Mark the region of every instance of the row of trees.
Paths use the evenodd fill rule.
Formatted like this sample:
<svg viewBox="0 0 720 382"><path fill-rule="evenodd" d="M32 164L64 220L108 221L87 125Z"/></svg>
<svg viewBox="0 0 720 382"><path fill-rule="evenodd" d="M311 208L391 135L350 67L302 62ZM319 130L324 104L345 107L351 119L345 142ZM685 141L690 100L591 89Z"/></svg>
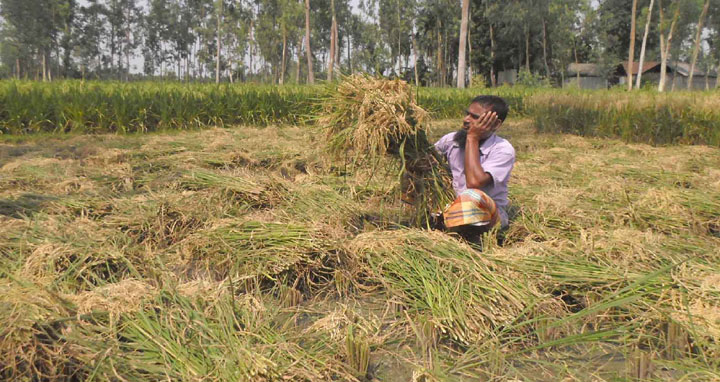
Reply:
<svg viewBox="0 0 720 382"><path fill-rule="evenodd" d="M317 75L331 80L338 71L345 73L361 71L373 74L402 77L428 86L461 86L480 79L494 85L499 70L515 69L554 81L561 81L567 65L573 62L595 62L608 71L623 59L691 61L707 70L720 64L720 0L487 0L363 0L352 4L347 0L0 0L0 76L49 80L56 78L93 78L126 80L139 77L154 77L216 81L260 81L269 83L314 82ZM638 53L634 48L637 41L642 47Z"/></svg>

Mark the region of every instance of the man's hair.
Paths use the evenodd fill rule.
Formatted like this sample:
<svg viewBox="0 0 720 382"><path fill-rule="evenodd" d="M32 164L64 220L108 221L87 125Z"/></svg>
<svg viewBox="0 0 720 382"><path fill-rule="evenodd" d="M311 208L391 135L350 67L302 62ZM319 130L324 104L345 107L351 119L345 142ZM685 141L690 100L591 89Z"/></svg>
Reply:
<svg viewBox="0 0 720 382"><path fill-rule="evenodd" d="M483 95L472 98L471 104L477 103L488 108L492 111L496 113L499 120L504 121L509 111L509 107L503 98L497 96L487 95Z"/></svg>

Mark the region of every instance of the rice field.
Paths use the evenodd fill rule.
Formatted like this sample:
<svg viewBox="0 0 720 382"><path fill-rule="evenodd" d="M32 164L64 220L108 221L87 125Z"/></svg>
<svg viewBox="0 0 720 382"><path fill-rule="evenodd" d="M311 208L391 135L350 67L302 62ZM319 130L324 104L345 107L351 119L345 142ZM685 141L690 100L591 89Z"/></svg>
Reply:
<svg viewBox="0 0 720 382"><path fill-rule="evenodd" d="M249 84L213 84L170 82L134 82L59 81L48 83L0 80L0 134L9 135L68 133L72 134L133 133L193 129L244 124L257 125L314 124L322 110L317 104L335 85L299 86L273 86ZM531 88L517 86L482 89L421 88L413 89L419 105L435 119L455 118L465 110L467 101L480 93L498 95L506 99L516 117L521 116L532 118L537 129L543 131L616 138L626 141L657 145L672 144L699 144L720 146L720 112L718 91L657 93L650 91L638 91L630 94L618 89L597 91Z"/></svg>
<svg viewBox="0 0 720 382"><path fill-rule="evenodd" d="M243 124L261 125L276 124L297 124L314 120L318 113L317 101L327 93L328 86L274 86L250 84L217 84L157 82L138 82L134 83L81 81L59 81L48 83L0 80L0 134L73 133L139 133ZM415 90L421 106L431 112L435 118L453 117L464 111L466 101L475 95L475 91L469 90L420 88ZM533 90L520 88L499 88L493 92L503 95L518 113L522 112L524 99Z"/></svg>
<svg viewBox="0 0 720 382"><path fill-rule="evenodd" d="M542 131L551 131L603 137L618 137L627 142L638 142L656 145L663 144L700 144L720 147L720 93L716 91L699 93L688 92L672 93L659 93L652 91L635 92L630 94L619 91L573 91L571 92L541 92L528 96L524 103L526 113L533 116L536 127Z"/></svg>
<svg viewBox="0 0 720 382"><path fill-rule="evenodd" d="M501 134L512 142L519 156L510 185L514 216L501 242L489 235L481 247L444 233L411 227L412 212L400 202L394 172L367 171L326 155L323 128L288 124L272 119L222 121L224 128L125 135L99 134L111 125L79 124L98 127L95 135L20 135L0 137L0 379L24 381L311 381L334 380L361 381L719 381L720 371L720 148L706 145L654 146L615 139L537 131L534 119L517 117L508 121ZM457 115L431 122L430 141L460 126Z"/></svg>

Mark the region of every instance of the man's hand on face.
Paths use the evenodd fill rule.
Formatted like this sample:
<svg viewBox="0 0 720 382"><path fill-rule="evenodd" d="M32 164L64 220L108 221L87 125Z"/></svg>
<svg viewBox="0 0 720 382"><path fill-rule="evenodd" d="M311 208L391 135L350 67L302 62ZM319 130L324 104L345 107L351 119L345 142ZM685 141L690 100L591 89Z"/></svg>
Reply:
<svg viewBox="0 0 720 382"><path fill-rule="evenodd" d="M475 119L476 115L469 114L464 122L467 123L467 134L468 138L474 138L480 140L485 139L491 135L496 129L499 126L500 122L495 112L487 111Z"/></svg>

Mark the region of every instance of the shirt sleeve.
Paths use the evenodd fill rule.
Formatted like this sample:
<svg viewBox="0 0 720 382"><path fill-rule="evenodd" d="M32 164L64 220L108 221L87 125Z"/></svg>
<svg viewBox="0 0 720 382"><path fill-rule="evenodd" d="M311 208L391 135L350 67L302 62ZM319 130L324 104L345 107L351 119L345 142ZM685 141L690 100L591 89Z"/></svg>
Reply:
<svg viewBox="0 0 720 382"><path fill-rule="evenodd" d="M515 162L515 155L514 151L503 151L495 153L491 153L485 161L481 164L484 171L491 175L494 183L507 183L511 172Z"/></svg>
<svg viewBox="0 0 720 382"><path fill-rule="evenodd" d="M434 145L438 152L439 152L444 155L447 155L447 152L451 143L449 137L451 135L446 135L441 138L441 139L437 141Z"/></svg>

